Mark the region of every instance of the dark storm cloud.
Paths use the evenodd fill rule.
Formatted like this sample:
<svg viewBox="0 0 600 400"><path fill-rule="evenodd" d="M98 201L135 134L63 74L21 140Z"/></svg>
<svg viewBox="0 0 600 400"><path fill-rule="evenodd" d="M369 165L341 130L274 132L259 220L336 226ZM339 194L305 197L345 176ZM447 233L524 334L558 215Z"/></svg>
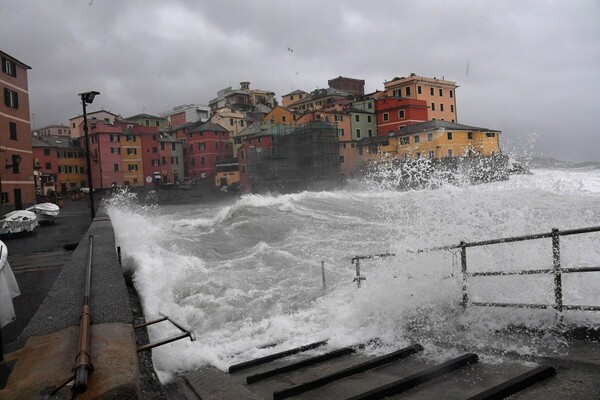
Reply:
<svg viewBox="0 0 600 400"><path fill-rule="evenodd" d="M384 81L413 73L457 81L458 121L502 130L505 148L534 149L539 154L580 161L600 159L600 138L594 122L600 88L599 1L515 1L493 2L469 1L327 1L173 1L143 0L132 1L98 0L14 1L0 0L3 22L0 26L0 48L34 68L29 73L31 107L36 127L63 122L81 112L76 93L93 89L102 92L91 109L102 108L127 116L144 111L155 114L185 102L207 104L219 89L247 80L253 83L251 87L275 91L278 97L295 89L311 90L327 86L327 80L342 75L366 80L366 91L382 90Z"/></svg>

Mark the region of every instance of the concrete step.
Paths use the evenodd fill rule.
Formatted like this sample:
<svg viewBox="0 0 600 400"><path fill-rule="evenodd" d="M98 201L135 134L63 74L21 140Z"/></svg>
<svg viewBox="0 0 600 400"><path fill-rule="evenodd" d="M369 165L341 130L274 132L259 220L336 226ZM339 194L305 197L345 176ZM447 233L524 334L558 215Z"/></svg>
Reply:
<svg viewBox="0 0 600 400"><path fill-rule="evenodd" d="M556 399L572 398L591 399L600 398L600 366L597 362L598 343L574 342L568 352L552 357L501 357L482 354L478 361L444 373L430 380L420 379L419 384L398 394L391 395L385 398L419 400L436 398L451 399L465 399L507 382L540 366L554 366L556 376L547 377L512 395L510 399L529 399L533 398ZM360 351L266 378L255 383L245 383L248 377L329 352L335 349L326 346L232 373L228 373L212 368L187 373L183 376L200 399L274 399L280 392L293 387L363 363L376 358L364 354ZM306 400L323 399L348 399L406 379L444 362L433 360L420 352L414 354L332 382L302 393L297 393L289 398ZM447 359L453 359L464 354L463 350L447 348ZM375 393L371 393L369 398L378 398ZM185 400L196 399L185 396Z"/></svg>

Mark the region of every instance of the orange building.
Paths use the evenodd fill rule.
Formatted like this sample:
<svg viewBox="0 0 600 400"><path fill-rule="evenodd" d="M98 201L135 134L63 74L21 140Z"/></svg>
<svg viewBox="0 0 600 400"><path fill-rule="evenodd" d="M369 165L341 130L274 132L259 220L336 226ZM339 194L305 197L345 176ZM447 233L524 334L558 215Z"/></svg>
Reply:
<svg viewBox="0 0 600 400"><path fill-rule="evenodd" d="M457 113L456 88L458 88L455 82L442 79L421 77L413 73L408 77L397 77L383 84L387 96L413 99L424 100L429 108L428 112L430 120L440 120L454 122L458 122Z"/></svg>
<svg viewBox="0 0 600 400"><path fill-rule="evenodd" d="M3 100L0 104L0 215L16 209L22 209L34 203L35 191L34 184L32 142L27 71L32 68L0 50L2 69L0 73L0 83Z"/></svg>

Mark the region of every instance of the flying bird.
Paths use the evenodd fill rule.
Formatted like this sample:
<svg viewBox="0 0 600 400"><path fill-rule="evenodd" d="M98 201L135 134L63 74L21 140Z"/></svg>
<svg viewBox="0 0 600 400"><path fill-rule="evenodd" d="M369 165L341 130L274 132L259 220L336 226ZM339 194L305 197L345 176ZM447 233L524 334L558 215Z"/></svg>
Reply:
<svg viewBox="0 0 600 400"><path fill-rule="evenodd" d="M294 52L292 48L288 47L287 48L288 51L293 53Z"/></svg>

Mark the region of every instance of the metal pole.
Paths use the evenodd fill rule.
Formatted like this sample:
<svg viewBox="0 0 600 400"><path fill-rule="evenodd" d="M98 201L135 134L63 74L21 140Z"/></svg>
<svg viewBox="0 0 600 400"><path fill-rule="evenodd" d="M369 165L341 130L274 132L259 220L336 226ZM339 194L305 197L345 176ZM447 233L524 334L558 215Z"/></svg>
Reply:
<svg viewBox="0 0 600 400"><path fill-rule="evenodd" d="M326 288L326 284L325 271L324 261L321 262L322 270L322 284L323 288Z"/></svg>
<svg viewBox="0 0 600 400"><path fill-rule="evenodd" d="M557 311L562 312L563 308L562 293L562 281L561 270L560 251L559 230L556 228L552 228L552 243L553 261L554 273L555 295L555 303L554 307Z"/></svg>
<svg viewBox="0 0 600 400"><path fill-rule="evenodd" d="M463 309L466 309L469 300L467 288L467 262L466 245L464 241L460 241L461 255L461 265L462 287L462 305Z"/></svg>
<svg viewBox="0 0 600 400"><path fill-rule="evenodd" d="M91 308L89 304L90 297L92 265L93 243L93 235L88 236L89 243L88 254L88 260L85 281L85 289L83 310L80 321L79 351L76 358L75 379L72 390L76 393L83 393L87 390L88 384L88 376L93 368L92 366L90 353L91 313Z"/></svg>
<svg viewBox="0 0 600 400"><path fill-rule="evenodd" d="M86 108L85 94L81 94L83 109L85 146L86 148L87 173L90 205L91 215L92 221L95 217L95 211L93 191L92 178L91 166L89 141Z"/></svg>

